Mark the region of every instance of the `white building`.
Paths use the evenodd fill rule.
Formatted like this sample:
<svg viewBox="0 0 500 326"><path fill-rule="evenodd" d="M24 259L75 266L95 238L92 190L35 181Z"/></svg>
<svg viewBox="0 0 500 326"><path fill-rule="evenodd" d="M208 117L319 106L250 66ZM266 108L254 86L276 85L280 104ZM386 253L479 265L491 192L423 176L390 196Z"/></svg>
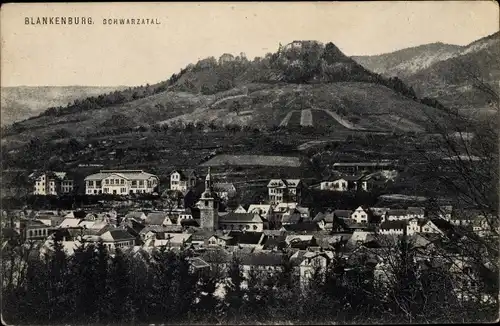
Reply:
<svg viewBox="0 0 500 326"><path fill-rule="evenodd" d="M73 192L74 187L73 180L69 178L66 172L47 172L43 173L32 173L29 177L34 181L33 195L55 195L68 194Z"/></svg>
<svg viewBox="0 0 500 326"><path fill-rule="evenodd" d="M268 187L269 203L274 205L285 202L300 202L302 183L300 179L271 179L267 186Z"/></svg>
<svg viewBox="0 0 500 326"><path fill-rule="evenodd" d="M368 223L368 216L367 211L364 210L363 207L359 206L351 215L351 218L356 221L356 223L362 224L364 223Z"/></svg>
<svg viewBox="0 0 500 326"><path fill-rule="evenodd" d="M170 176L170 189L180 191L184 193L189 189L196 187L197 177L194 170L186 170L184 171L173 171Z"/></svg>
<svg viewBox="0 0 500 326"><path fill-rule="evenodd" d="M155 175L139 170L102 170L98 173L90 175L85 178L86 195L108 194L121 195L126 195L136 193L152 193L157 191L159 184L159 178Z"/></svg>

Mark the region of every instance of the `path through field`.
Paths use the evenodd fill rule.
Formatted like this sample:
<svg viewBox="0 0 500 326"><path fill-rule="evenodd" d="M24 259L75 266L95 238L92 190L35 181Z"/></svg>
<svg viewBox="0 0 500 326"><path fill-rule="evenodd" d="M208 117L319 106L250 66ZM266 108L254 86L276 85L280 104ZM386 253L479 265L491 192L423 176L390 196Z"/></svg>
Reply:
<svg viewBox="0 0 500 326"><path fill-rule="evenodd" d="M249 95L245 94L239 94L241 95L237 95L225 97L218 100L210 105L210 107L212 107L223 102L227 100L239 98L243 97L247 97Z"/></svg>
<svg viewBox="0 0 500 326"><path fill-rule="evenodd" d="M280 125L280 127L285 127L287 126L290 119L292 115L295 111L293 110L287 113L287 114L281 122Z"/></svg>
<svg viewBox="0 0 500 326"><path fill-rule="evenodd" d="M332 110L324 109L319 109L324 111L328 114L339 123L345 127L352 130L364 130L364 128L358 127L357 127L350 122L346 120L340 116L336 113L331 111Z"/></svg>
<svg viewBox="0 0 500 326"><path fill-rule="evenodd" d="M306 110L301 110L301 116L300 125L303 126L313 126L313 119L311 109L304 109Z"/></svg>
<svg viewBox="0 0 500 326"><path fill-rule="evenodd" d="M425 131L422 127L415 123L411 121L396 115L392 114L391 114L387 116L379 116L378 118L391 126L406 132L423 132Z"/></svg>

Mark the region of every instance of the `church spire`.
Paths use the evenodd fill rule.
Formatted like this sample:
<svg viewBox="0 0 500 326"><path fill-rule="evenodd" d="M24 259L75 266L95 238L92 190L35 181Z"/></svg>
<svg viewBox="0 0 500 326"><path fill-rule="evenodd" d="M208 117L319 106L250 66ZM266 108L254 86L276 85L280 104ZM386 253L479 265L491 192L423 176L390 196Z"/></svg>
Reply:
<svg viewBox="0 0 500 326"><path fill-rule="evenodd" d="M205 179L205 191L210 191L212 188L212 182L211 171L210 167L208 167L208 171L207 175Z"/></svg>

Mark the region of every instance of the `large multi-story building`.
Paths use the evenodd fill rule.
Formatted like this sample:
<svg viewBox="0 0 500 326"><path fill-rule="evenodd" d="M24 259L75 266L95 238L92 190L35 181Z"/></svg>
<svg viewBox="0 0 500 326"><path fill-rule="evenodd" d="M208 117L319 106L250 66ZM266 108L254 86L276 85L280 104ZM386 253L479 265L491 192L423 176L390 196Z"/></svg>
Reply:
<svg viewBox="0 0 500 326"><path fill-rule="evenodd" d="M268 183L269 203L273 205L285 202L293 202L300 203L302 183L300 179L273 179Z"/></svg>
<svg viewBox="0 0 500 326"><path fill-rule="evenodd" d="M74 187L73 180L69 178L66 172L54 172L51 171L47 172L36 172L32 173L29 177L34 181L33 195L41 195L45 196L50 195L55 195L68 194L73 192Z"/></svg>
<svg viewBox="0 0 500 326"><path fill-rule="evenodd" d="M121 195L125 195L137 193L153 193L158 191L159 182L159 178L155 175L147 173L142 170L102 170L98 173L90 175L85 178L85 192L87 195L108 194Z"/></svg>

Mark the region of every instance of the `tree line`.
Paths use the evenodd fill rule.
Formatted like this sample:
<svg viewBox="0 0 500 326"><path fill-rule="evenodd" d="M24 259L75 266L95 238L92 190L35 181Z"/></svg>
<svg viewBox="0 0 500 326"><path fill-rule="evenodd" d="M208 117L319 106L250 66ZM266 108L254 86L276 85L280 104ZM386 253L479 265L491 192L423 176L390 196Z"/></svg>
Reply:
<svg viewBox="0 0 500 326"><path fill-rule="evenodd" d="M383 270L388 273L387 282L380 282L367 255L358 255L354 263L342 258L342 245L335 247L335 255L326 269L314 268L307 283L302 284L288 252L284 252L278 271L271 273L252 266L247 274L243 272L241 260L235 256L223 268L215 263L210 270L195 271L189 262L194 252L187 247L177 252L164 247L152 252L150 257L140 252L132 253L118 249L111 255L103 243L78 245L71 257L65 253L60 239L55 236L53 250L43 255L29 248L12 245L5 248L3 258L2 310L4 320L11 323L31 324L78 323L174 323L178 322L199 323L311 322L366 323L401 322L456 322L493 320L498 312L496 307L477 301L463 301L458 298L453 290L453 277L447 269L435 265L422 270L416 262L416 250L404 236L385 259L390 266ZM219 284L223 289L224 297L216 294Z"/></svg>

